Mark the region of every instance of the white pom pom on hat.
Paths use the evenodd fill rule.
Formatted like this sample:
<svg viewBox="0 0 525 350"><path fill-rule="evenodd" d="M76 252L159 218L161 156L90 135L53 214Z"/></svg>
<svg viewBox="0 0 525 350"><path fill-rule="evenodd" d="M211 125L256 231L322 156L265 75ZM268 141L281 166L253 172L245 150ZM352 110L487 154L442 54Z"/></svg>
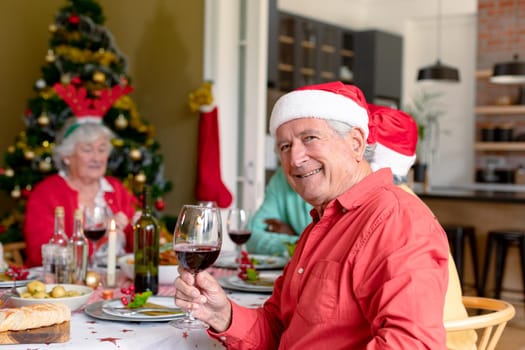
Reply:
<svg viewBox="0 0 525 350"><path fill-rule="evenodd" d="M383 168L391 168L393 175L406 176L414 163L416 158L416 149L418 138L418 128L414 119L405 112L387 107L369 104L368 108L370 112L370 120L373 125L376 138L376 145L371 165L373 171Z"/></svg>
<svg viewBox="0 0 525 350"><path fill-rule="evenodd" d="M369 120L369 115L366 100L360 89L353 85L345 85L340 81L307 86L297 89L282 96L275 104L271 114L269 130L271 135L275 136L276 130L283 124L294 119L305 118L316 118L330 120L340 121L359 128L363 130L366 138L369 132L368 126Z"/></svg>

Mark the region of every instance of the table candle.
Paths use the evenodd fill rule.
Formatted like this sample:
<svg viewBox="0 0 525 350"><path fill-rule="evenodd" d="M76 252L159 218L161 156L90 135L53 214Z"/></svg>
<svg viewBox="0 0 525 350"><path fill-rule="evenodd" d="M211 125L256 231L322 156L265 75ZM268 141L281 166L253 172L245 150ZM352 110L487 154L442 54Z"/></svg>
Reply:
<svg viewBox="0 0 525 350"><path fill-rule="evenodd" d="M116 263L116 247L117 239L116 224L114 219L111 219L110 224L108 235L108 244L107 267L107 286L112 287L115 285Z"/></svg>

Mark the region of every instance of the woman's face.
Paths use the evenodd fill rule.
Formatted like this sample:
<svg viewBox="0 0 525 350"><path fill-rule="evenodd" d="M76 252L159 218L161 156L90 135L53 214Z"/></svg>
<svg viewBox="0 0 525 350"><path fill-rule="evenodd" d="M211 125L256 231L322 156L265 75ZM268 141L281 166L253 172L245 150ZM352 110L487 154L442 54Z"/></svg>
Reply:
<svg viewBox="0 0 525 350"><path fill-rule="evenodd" d="M65 162L68 167L68 176L72 179L76 179L86 181L97 181L106 174L107 162L110 151L110 144L106 137L102 136L91 142L80 142L75 145L73 152L71 155L64 158Z"/></svg>

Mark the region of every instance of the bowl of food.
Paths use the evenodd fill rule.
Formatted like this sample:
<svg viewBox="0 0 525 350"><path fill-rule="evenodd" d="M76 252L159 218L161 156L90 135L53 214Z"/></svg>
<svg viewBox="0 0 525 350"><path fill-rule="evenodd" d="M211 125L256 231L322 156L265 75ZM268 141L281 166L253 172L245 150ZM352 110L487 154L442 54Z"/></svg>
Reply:
<svg viewBox="0 0 525 350"><path fill-rule="evenodd" d="M166 250L160 253L159 278L159 284L164 285L168 284L172 284L178 276L178 261L175 254L172 250ZM127 254L118 258L118 263L121 269L127 278L134 280L134 254Z"/></svg>
<svg viewBox="0 0 525 350"><path fill-rule="evenodd" d="M78 309L84 305L89 299L93 293L93 289L87 286L72 284L45 284L39 280L35 280L30 282L25 286L17 288L19 296L12 296L9 300L9 306L16 307L28 306L33 304L52 303L61 303L65 304L73 311Z"/></svg>

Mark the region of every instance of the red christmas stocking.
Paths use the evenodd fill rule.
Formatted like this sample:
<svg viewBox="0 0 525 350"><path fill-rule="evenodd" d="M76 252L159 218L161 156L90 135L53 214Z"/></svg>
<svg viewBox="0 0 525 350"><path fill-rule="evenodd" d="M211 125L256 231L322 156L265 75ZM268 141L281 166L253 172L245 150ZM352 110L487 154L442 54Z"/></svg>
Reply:
<svg viewBox="0 0 525 350"><path fill-rule="evenodd" d="M212 110L207 112L201 111L199 123L198 157L197 172L196 197L198 201L215 201L219 207L224 208L229 207L233 199L231 194L224 184L221 178L220 165L219 131L218 122L218 110L216 106Z"/></svg>

